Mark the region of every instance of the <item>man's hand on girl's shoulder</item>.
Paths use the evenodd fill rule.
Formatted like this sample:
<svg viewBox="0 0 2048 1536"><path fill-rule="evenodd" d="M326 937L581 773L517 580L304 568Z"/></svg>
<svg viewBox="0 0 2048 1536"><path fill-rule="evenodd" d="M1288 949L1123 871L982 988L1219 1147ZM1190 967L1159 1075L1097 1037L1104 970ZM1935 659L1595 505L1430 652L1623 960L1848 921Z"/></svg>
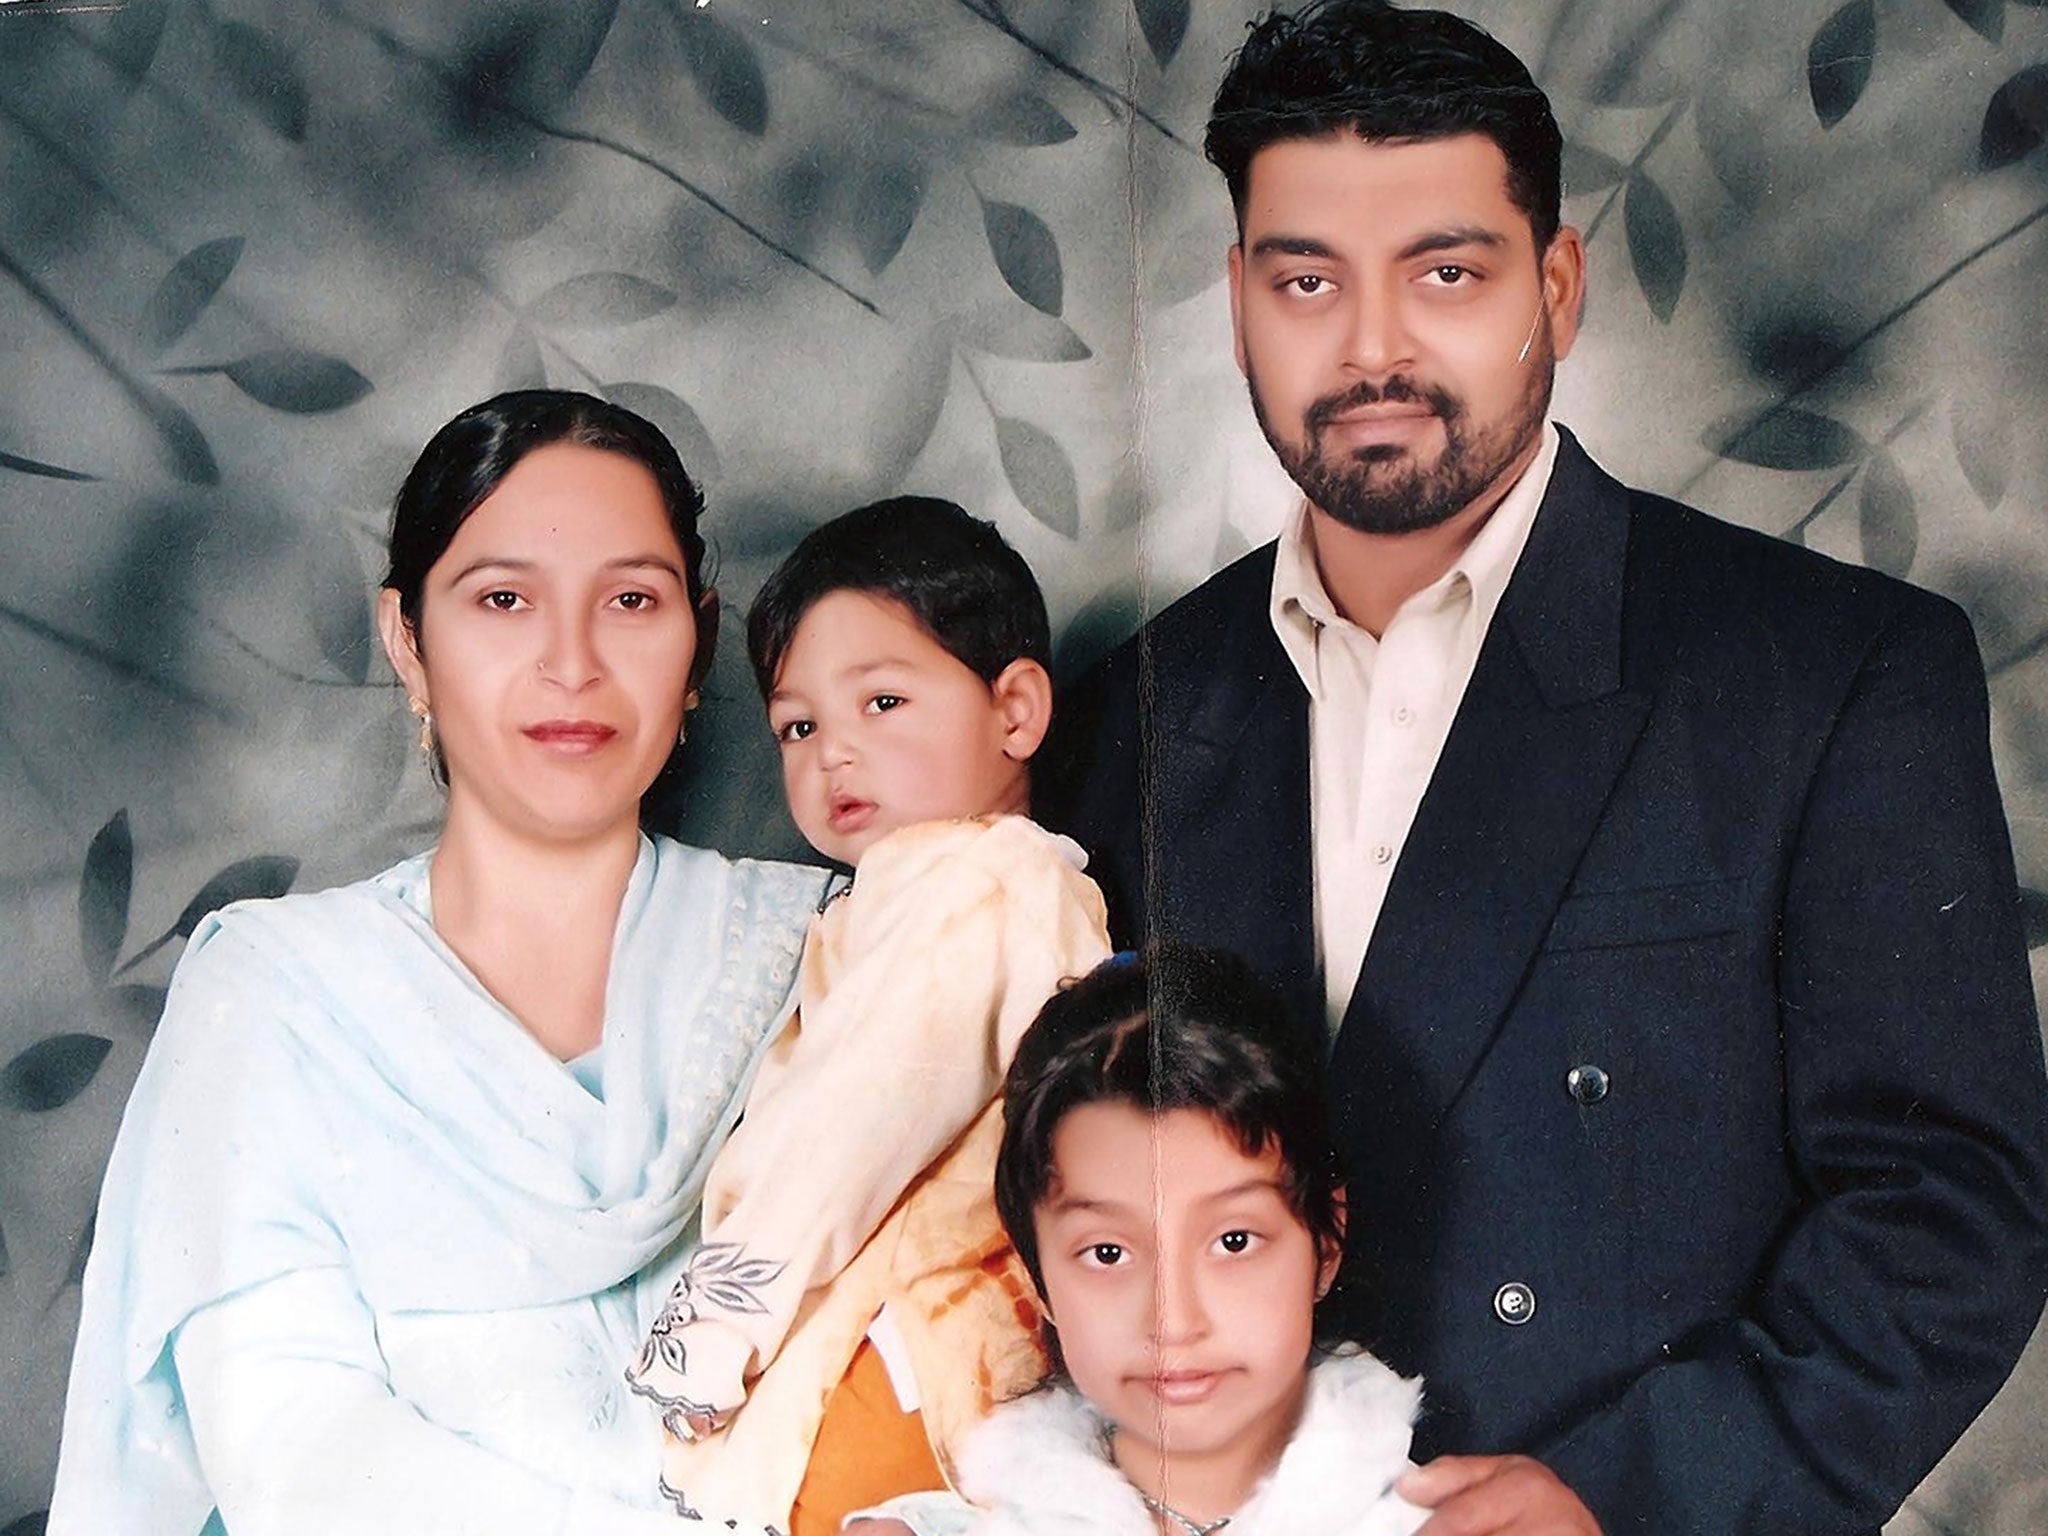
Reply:
<svg viewBox="0 0 2048 1536"><path fill-rule="evenodd" d="M1410 1502L1433 1511L1429 1519L1415 1536L1602 1536L1598 1522L1576 1494L1544 1464L1525 1456L1442 1456L1404 1475L1396 1484L1396 1493Z"/></svg>

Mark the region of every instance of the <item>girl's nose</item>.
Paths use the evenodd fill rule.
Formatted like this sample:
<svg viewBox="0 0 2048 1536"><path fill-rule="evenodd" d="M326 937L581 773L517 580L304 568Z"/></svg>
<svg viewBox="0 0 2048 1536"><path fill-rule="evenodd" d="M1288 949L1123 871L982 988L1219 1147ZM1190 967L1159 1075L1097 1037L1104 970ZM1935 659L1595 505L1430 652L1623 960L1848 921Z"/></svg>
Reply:
<svg viewBox="0 0 2048 1536"><path fill-rule="evenodd" d="M1180 1346L1204 1337L1209 1330L1208 1308L1194 1263L1170 1258L1160 1264L1156 1277L1154 1322L1155 1341L1162 1349Z"/></svg>

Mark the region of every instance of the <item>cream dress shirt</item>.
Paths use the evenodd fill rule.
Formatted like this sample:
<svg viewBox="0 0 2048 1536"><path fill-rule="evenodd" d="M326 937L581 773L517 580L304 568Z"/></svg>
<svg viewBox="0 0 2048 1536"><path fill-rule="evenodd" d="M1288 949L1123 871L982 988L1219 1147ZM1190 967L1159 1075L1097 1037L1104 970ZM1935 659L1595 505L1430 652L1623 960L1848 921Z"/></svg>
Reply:
<svg viewBox="0 0 2048 1536"><path fill-rule="evenodd" d="M1270 606L1271 625L1309 694L1311 823L1316 948L1332 1037L1341 1026L1399 857L1470 678L1482 641L1524 547L1553 470L1559 438L1546 419L1540 452L1447 573L1404 602L1379 638L1338 614L1317 571L1306 503L1289 523L1278 541Z"/></svg>

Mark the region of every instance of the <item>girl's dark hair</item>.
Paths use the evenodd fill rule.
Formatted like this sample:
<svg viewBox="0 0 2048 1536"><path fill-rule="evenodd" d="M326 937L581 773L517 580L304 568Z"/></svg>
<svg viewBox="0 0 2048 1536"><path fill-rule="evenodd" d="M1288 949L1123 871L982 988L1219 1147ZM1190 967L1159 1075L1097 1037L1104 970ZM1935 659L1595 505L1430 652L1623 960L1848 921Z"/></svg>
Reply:
<svg viewBox="0 0 2048 1536"><path fill-rule="evenodd" d="M1317 0L1292 16L1273 12L1255 24L1217 91L1205 139L1205 153L1224 175L1242 234L1250 164L1256 152L1276 142L1350 132L1368 141L1433 140L1477 132L1494 142L1507 162L1508 196L1530 221L1537 252L1546 250L1560 225L1561 136L1548 101L1518 57L1482 29L1441 11L1397 9L1381 0Z"/></svg>
<svg viewBox="0 0 2048 1536"><path fill-rule="evenodd" d="M705 544L700 528L704 498L662 431L636 413L586 393L544 389L505 392L461 412L432 436L407 475L394 503L388 568L381 585L397 593L400 610L416 644L423 644L423 595L428 573L450 546L464 522L528 453L553 444L570 444L619 454L643 466L651 474L684 560L687 594L696 618L697 639L690 680L693 687L709 674L717 632L716 597L709 592ZM680 748L673 751L643 800L643 809L669 801L682 770ZM434 775L446 782L445 764L434 747Z"/></svg>
<svg viewBox="0 0 2048 1536"><path fill-rule="evenodd" d="M1292 1021L1275 994L1238 958L1219 950L1166 942L1138 954L1115 957L1051 997L1020 1041L1005 1082L1003 1134L995 1170L995 1201L1011 1242L1043 1296L1043 1270L1032 1218L1054 1179L1052 1140L1061 1122L1079 1107L1104 1102L1128 1104L1151 1115L1186 1108L1210 1114L1228 1130L1248 1157L1278 1147L1282 1193L1320 1248L1342 1246L1342 1177L1329 1126L1320 1041Z"/></svg>
<svg viewBox="0 0 2048 1536"><path fill-rule="evenodd" d="M529 452L555 444L569 444L619 454L645 467L654 480L684 559L688 598L698 611L707 588L704 541L699 527L704 499L663 432L635 412L585 393L544 389L506 392L463 411L432 436L408 474L394 504L388 569L381 585L398 593L400 610L417 638L421 632L423 590L429 571L449 547L463 523ZM710 667L716 624L699 622L699 646L691 680L700 681Z"/></svg>
<svg viewBox="0 0 2048 1536"><path fill-rule="evenodd" d="M765 583L748 613L748 652L763 697L770 695L792 639L806 613L823 598L839 590L863 591L898 602L951 655L991 684L1014 660L1030 659L1050 668L1052 638L1044 598L1029 567L992 524L975 518L952 501L922 496L899 496L858 508L821 525L801 540Z"/></svg>

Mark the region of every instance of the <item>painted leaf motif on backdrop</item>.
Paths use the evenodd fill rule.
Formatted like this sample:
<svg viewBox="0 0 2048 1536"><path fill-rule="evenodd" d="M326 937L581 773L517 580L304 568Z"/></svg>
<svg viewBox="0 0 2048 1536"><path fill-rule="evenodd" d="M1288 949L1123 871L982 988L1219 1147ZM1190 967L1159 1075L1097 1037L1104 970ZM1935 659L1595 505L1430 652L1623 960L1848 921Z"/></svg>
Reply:
<svg viewBox="0 0 2048 1536"><path fill-rule="evenodd" d="M42 1510L21 1517L0 1530L0 1536L46 1536L48 1510Z"/></svg>
<svg viewBox="0 0 2048 1536"><path fill-rule="evenodd" d="M158 51L168 13L170 0L133 0L119 8L99 37L99 53L117 72L131 82L139 83L147 73Z"/></svg>
<svg viewBox="0 0 2048 1536"><path fill-rule="evenodd" d="M205 916L238 900L277 897L287 893L296 877L300 862L292 856L260 855L237 861L214 874L197 892L170 927L126 962L122 971L133 969L175 939L190 937Z"/></svg>
<svg viewBox="0 0 2048 1536"><path fill-rule="evenodd" d="M295 58L280 43L247 23L227 21L216 23L214 39L216 61L234 89L270 128L288 141L304 140L309 118L309 95Z"/></svg>
<svg viewBox="0 0 2048 1536"><path fill-rule="evenodd" d="M1882 449L1873 454L1865 470L1860 501L1859 531L1863 562L1873 568L1903 579L1911 569L1917 552L1918 530L1917 508L1911 488L1892 454Z"/></svg>
<svg viewBox="0 0 2048 1536"><path fill-rule="evenodd" d="M160 454L166 466L177 478L190 484L213 485L219 482L219 469L206 437L187 412L168 399L152 394L138 401L157 436Z"/></svg>
<svg viewBox="0 0 2048 1536"><path fill-rule="evenodd" d="M651 383L622 382L602 384L599 391L605 398L648 419L668 437L692 477L700 486L720 473L720 459L713 440L695 410L674 391Z"/></svg>
<svg viewBox="0 0 2048 1536"><path fill-rule="evenodd" d="M591 329L621 326L644 320L675 305L679 299L673 291L624 272L593 272L569 278L546 290L526 308L530 318L541 325Z"/></svg>
<svg viewBox="0 0 2048 1536"><path fill-rule="evenodd" d="M86 1088L97 1073L111 1046L109 1038L81 1033L62 1033L44 1038L15 1056L0 1072L0 1102L10 1108L30 1113L45 1113L63 1107Z"/></svg>
<svg viewBox="0 0 2048 1536"><path fill-rule="evenodd" d="M2009 481L2013 449L2011 425L2002 408L1986 398L1973 401L1959 400L1951 405L1951 434L1958 462L1971 487L1987 508L1996 508L2004 498Z"/></svg>
<svg viewBox="0 0 2048 1536"><path fill-rule="evenodd" d="M1948 8L1976 32L1994 45L2002 43L2003 33L2005 0L1943 0Z"/></svg>
<svg viewBox="0 0 2048 1536"><path fill-rule="evenodd" d="M75 482L96 482L100 477L90 473L71 469L0 450L0 468L39 477Z"/></svg>
<svg viewBox="0 0 2048 1536"><path fill-rule="evenodd" d="M924 175L918 167L903 159L883 159L870 162L861 172L852 209L854 235L869 273L879 275L896 257L910 234L925 193Z"/></svg>
<svg viewBox="0 0 2048 1536"><path fill-rule="evenodd" d="M1047 431L1018 418L997 417L995 422L999 454L1006 478L1021 504L1043 525L1069 539L1077 537L1081 515L1075 471L1066 453Z"/></svg>
<svg viewBox="0 0 2048 1536"><path fill-rule="evenodd" d="M1787 471L1804 471L1838 466L1865 455L1868 446L1855 430L1829 417L1792 407L1778 407L1759 417L1742 412L1721 419L1704 430L1702 444L1722 458L1759 467Z"/></svg>
<svg viewBox="0 0 2048 1536"><path fill-rule="evenodd" d="M971 124L982 137L1020 148L1046 147L1073 139L1078 133L1073 123L1040 95L1030 92L1017 92L977 108Z"/></svg>
<svg viewBox="0 0 2048 1536"><path fill-rule="evenodd" d="M1561 171L1564 196L1572 196L1602 190L1620 183L1629 175L1629 167L1622 161L1584 145L1568 141L1563 145Z"/></svg>
<svg viewBox="0 0 2048 1536"><path fill-rule="evenodd" d="M1637 281L1653 313L1661 322L1670 322L1683 292L1687 274L1687 254L1683 230L1675 209L1660 187L1646 173L1638 172L1630 176L1624 196L1624 217L1628 247Z"/></svg>
<svg viewBox="0 0 2048 1536"><path fill-rule="evenodd" d="M1133 0L1140 28L1153 55L1162 69L1171 63L1183 41L1190 19L1190 0Z"/></svg>
<svg viewBox="0 0 2048 1536"><path fill-rule="evenodd" d="M83 964L90 979L97 984L108 978L128 929L133 877L134 840L125 808L112 817L94 834L85 856L77 901Z"/></svg>
<svg viewBox="0 0 2048 1536"><path fill-rule="evenodd" d="M373 653L371 595L362 564L351 541L342 531L326 523L317 523L308 531L307 617L323 657L347 683L360 687L367 681Z"/></svg>
<svg viewBox="0 0 2048 1536"><path fill-rule="evenodd" d="M222 364L219 370L252 399L271 408L293 414L317 414L345 408L373 391L373 384L346 362L330 355L294 349L278 349L257 353Z"/></svg>
<svg viewBox="0 0 2048 1536"><path fill-rule="evenodd" d="M2019 893L2023 933L2029 950L2048 946L2048 896L2037 890L2023 888Z"/></svg>
<svg viewBox="0 0 2048 1536"><path fill-rule="evenodd" d="M999 305L984 306L965 317L958 332L963 345L991 355L1019 361L1052 362L1082 362L1094 355L1088 344L1061 319L1029 308L1019 308L1005 300Z"/></svg>
<svg viewBox="0 0 2048 1536"><path fill-rule="evenodd" d="M1059 247L1050 229L1036 213L1017 204L983 198L982 205L986 238L999 270L1010 289L1031 306L1048 315L1059 316L1063 303L1063 275Z"/></svg>
<svg viewBox="0 0 2048 1536"><path fill-rule="evenodd" d="M499 391L545 388L547 383L545 365L537 339L523 327L518 327L508 339L499 359L493 378L494 390Z"/></svg>
<svg viewBox="0 0 2048 1536"><path fill-rule="evenodd" d="M685 63L705 101L732 126L752 136L760 137L767 129L770 107L767 82L757 53L743 36L703 8L671 1Z"/></svg>
<svg viewBox="0 0 2048 1536"><path fill-rule="evenodd" d="M1809 47L1807 61L1808 88L1815 112L1823 128L1832 128L1846 116L1860 98L1871 76L1877 39L1874 0L1851 0L1833 13L1814 35Z"/></svg>
<svg viewBox="0 0 2048 1536"><path fill-rule="evenodd" d="M242 236L232 236L205 242L182 255L154 290L143 311L141 329L143 343L153 352L161 352L181 338L207 309L233 271L246 244Z"/></svg>
<svg viewBox="0 0 2048 1536"><path fill-rule="evenodd" d="M2019 71L1998 88L1988 103L1981 128L1978 159L1981 170L1993 170L2023 158L2041 145L2048 132L2048 63L2037 63Z"/></svg>

